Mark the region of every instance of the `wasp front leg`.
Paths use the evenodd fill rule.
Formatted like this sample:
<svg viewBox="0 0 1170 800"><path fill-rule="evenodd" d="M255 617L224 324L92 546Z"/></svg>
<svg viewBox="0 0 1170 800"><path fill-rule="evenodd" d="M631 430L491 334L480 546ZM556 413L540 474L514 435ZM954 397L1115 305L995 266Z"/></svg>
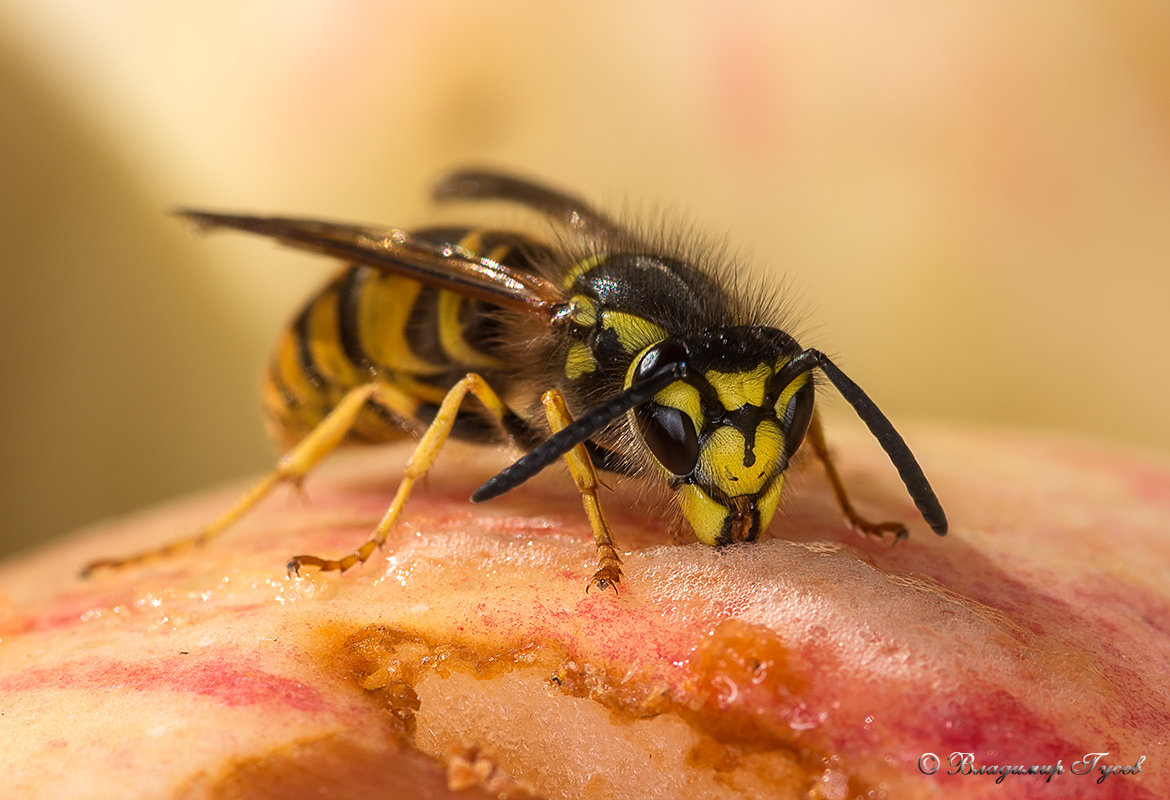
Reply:
<svg viewBox="0 0 1170 800"><path fill-rule="evenodd" d="M598 552L599 568L590 581L586 588L596 585L599 589L616 588L621 578L621 561L614 546L613 537L597 496L598 481L596 471L584 444L580 443L567 452L564 457L580 494L595 540ZM573 421L560 391L554 389L544 393L542 401L552 433L558 432Z"/></svg>
<svg viewBox="0 0 1170 800"><path fill-rule="evenodd" d="M814 411L809 427L807 437L818 459L822 462L838 503L849 523L854 529L863 534L880 537L887 533L893 533L896 540L908 537L906 526L898 521L888 521L877 523L867 520L856 511L849 499L842 480L829 453L819 413Z"/></svg>
<svg viewBox="0 0 1170 800"><path fill-rule="evenodd" d="M401 419L409 419L417 409L418 401L392 385L382 382L374 382L351 389L312 430L281 458L276 467L240 497L236 503L218 518L193 535L178 539L155 548L126 556L94 560L84 567L82 576L87 577L96 570L104 568L119 568L161 558L204 544L220 535L239 520L281 483L299 484L315 465L345 439L368 404L376 403Z"/></svg>

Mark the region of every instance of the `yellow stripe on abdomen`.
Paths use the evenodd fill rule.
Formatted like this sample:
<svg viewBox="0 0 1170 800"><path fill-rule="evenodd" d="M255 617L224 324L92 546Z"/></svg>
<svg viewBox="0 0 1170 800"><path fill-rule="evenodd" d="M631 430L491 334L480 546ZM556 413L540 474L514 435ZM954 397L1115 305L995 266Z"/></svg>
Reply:
<svg viewBox="0 0 1170 800"><path fill-rule="evenodd" d="M359 308L358 329L364 351L373 362L391 370L417 375L434 375L445 371L449 365L433 363L416 356L406 335L411 314L423 288L418 282L396 276L379 276L365 284Z"/></svg>
<svg viewBox="0 0 1170 800"><path fill-rule="evenodd" d="M467 343L464 337L464 310L472 301L457 293L445 290L439 290L435 317L435 323L441 347L452 362L472 368L481 369L492 369L504 366L500 360L479 351Z"/></svg>

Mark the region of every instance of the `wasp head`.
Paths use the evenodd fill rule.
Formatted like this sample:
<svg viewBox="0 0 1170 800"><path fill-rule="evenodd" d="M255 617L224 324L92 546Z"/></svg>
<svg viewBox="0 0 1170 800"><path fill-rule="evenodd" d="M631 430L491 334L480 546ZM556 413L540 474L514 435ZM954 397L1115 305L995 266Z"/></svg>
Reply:
<svg viewBox="0 0 1170 800"><path fill-rule="evenodd" d="M643 350L630 366L627 385L671 362L687 364L685 377L668 385L646 402L630 410L635 429L655 461L666 473L682 512L699 540L712 546L754 540L769 524L777 507L789 461L803 440L813 414L814 388L809 371L791 375L780 370L801 349L789 335L772 328L736 327L705 331L695 338L667 338Z"/></svg>

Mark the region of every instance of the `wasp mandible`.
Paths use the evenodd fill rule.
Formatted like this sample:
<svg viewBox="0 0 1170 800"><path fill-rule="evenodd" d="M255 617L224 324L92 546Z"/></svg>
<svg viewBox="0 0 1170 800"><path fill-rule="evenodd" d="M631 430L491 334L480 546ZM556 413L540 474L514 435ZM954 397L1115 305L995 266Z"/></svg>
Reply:
<svg viewBox="0 0 1170 800"><path fill-rule="evenodd" d="M597 546L598 568L586 586L615 587L621 578L621 560L599 500L596 469L664 481L697 540L711 546L755 541L777 509L791 459L806 439L823 465L845 518L862 534L907 536L901 522L868 522L852 506L828 450L815 402L814 373L820 373L849 403L889 457L925 521L940 536L947 532L946 514L905 441L864 391L819 350L803 348L730 281L683 242L654 241L573 196L523 179L490 171L464 170L443 177L433 193L438 201L496 201L528 207L550 223L545 238L504 228L446 227L412 230L194 211L178 212L200 228L231 228L267 236L287 245L342 259L347 266L305 305L282 335L266 374L264 398L269 428L289 449L276 467L224 514L194 536L133 556L91 562L86 571L138 562L219 536L279 483L300 481L325 454L344 442L384 442L412 433L419 439L390 507L367 540L343 558L295 555L288 569L344 570L367 560L393 530L414 485L430 469L447 437L513 446L526 453L475 491L471 501L484 502L511 490L563 456L580 493Z"/></svg>

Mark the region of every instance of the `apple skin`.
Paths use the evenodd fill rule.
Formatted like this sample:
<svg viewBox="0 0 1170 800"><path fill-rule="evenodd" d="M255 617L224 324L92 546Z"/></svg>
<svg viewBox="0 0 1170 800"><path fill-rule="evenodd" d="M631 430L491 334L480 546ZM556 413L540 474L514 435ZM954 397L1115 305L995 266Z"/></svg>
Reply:
<svg viewBox="0 0 1170 800"><path fill-rule="evenodd" d="M237 487L102 525L0 566L0 783L23 797L293 796L314 787L344 797L380 790L421 796L670 797L1043 797L1154 798L1170 795L1170 781L1161 760L1170 731L1170 465L1158 458L1087 443L1016 433L911 427L906 432L952 521L950 535L936 538L922 523L877 446L843 424L830 431L845 478L862 512L909 522L911 539L894 544L864 539L846 529L815 463L797 464L785 509L764 541L716 550L688 540L667 508L629 480L603 496L625 564L619 592L584 591L596 564L589 531L571 483L558 467L501 500L473 507L465 499L503 456L451 446L381 553L346 574L285 575L284 564L293 553L337 554L360 544L387 504L408 450L393 448L338 455L308 479L303 503L276 496L206 548L79 581L76 570L89 559L132 551L195 529L228 503ZM974 774L969 769L1058 764L1060 775Z"/></svg>

